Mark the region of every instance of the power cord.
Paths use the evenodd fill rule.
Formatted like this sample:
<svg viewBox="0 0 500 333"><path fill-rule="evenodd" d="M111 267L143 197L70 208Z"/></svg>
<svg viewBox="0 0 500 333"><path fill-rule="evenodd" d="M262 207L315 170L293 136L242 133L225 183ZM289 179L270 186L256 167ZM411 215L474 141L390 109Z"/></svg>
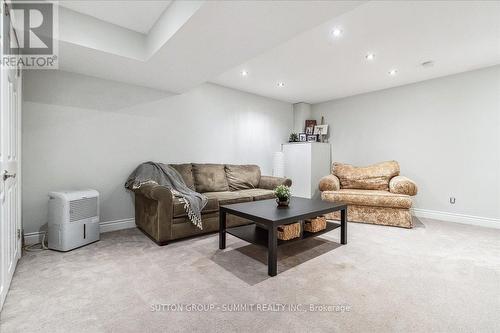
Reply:
<svg viewBox="0 0 500 333"><path fill-rule="evenodd" d="M45 232L47 231L43 232L42 240L41 242L29 245L25 245L23 248L24 251L29 252L37 252L45 250L48 250L48 248L45 241L47 232ZM35 247L38 246L40 247Z"/></svg>

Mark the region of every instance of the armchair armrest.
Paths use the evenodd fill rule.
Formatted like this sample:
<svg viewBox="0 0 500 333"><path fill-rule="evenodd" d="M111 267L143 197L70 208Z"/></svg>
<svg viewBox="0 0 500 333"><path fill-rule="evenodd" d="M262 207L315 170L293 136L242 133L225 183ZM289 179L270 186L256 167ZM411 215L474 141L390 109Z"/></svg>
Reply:
<svg viewBox="0 0 500 333"><path fill-rule="evenodd" d="M418 188L415 182L408 178L403 176L396 176L391 179L389 183L389 191L392 193L399 194L403 194L407 195L412 196L416 195L418 191Z"/></svg>
<svg viewBox="0 0 500 333"><path fill-rule="evenodd" d="M264 189L274 190L278 185L282 185L291 186L292 182L292 180L288 178L277 177L269 176L261 176L261 178L258 187Z"/></svg>
<svg viewBox="0 0 500 333"><path fill-rule="evenodd" d="M321 178L319 185L319 190L323 192L324 191L338 191L340 188L340 181L338 177L334 175L330 174Z"/></svg>

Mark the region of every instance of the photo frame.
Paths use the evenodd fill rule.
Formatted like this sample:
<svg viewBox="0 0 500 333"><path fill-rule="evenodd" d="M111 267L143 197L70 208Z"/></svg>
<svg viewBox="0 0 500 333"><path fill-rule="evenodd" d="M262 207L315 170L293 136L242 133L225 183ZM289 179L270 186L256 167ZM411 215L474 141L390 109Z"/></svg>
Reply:
<svg viewBox="0 0 500 333"><path fill-rule="evenodd" d="M307 135L307 142L317 142L318 140L318 136L316 135Z"/></svg>
<svg viewBox="0 0 500 333"><path fill-rule="evenodd" d="M311 135L315 134L313 133L314 131L314 127L312 126L308 126L310 127L306 127L305 132L306 135Z"/></svg>
<svg viewBox="0 0 500 333"><path fill-rule="evenodd" d="M305 133L300 133L298 134L299 138L299 142L307 142L307 134Z"/></svg>
<svg viewBox="0 0 500 333"><path fill-rule="evenodd" d="M314 128L315 125L316 127L317 121L313 119L314 120L305 120L305 128L312 127Z"/></svg>
<svg viewBox="0 0 500 333"><path fill-rule="evenodd" d="M313 134L316 135L327 135L328 129L328 125L317 125L314 127L314 131Z"/></svg>

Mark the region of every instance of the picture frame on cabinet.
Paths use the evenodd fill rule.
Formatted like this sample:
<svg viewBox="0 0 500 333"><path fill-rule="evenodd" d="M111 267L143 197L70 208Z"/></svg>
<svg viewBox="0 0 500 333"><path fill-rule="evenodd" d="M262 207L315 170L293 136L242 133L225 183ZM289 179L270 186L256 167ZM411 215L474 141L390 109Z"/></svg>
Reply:
<svg viewBox="0 0 500 333"><path fill-rule="evenodd" d="M319 135L327 135L328 129L328 125L316 125L314 128L314 133L312 134Z"/></svg>
<svg viewBox="0 0 500 333"><path fill-rule="evenodd" d="M299 138L299 142L307 142L307 134L305 133L300 133L298 134Z"/></svg>
<svg viewBox="0 0 500 333"><path fill-rule="evenodd" d="M314 130L314 126L318 125L317 124L317 121L313 119L314 120L305 120L305 128L307 129L308 127L312 127ZM312 135L312 132L311 133Z"/></svg>
<svg viewBox="0 0 500 333"><path fill-rule="evenodd" d="M307 135L307 142L317 142L318 140L318 136L316 135Z"/></svg>

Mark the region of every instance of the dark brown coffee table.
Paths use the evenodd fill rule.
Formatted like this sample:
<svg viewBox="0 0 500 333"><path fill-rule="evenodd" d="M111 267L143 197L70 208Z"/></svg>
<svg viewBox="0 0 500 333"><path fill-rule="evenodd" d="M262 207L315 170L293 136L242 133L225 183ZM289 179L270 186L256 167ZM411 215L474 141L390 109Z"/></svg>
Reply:
<svg viewBox="0 0 500 333"><path fill-rule="evenodd" d="M281 245L288 244L305 239L323 234L332 230L340 227L341 244L347 244L347 205L340 202L335 203L323 201L319 199L307 199L292 196L289 207L282 208L278 208L274 199L219 206L219 249L225 249L226 245L226 233L227 233L253 244L266 246L268 250L268 275L273 276L277 275L277 247ZM277 240L277 226L289 224L340 210L341 211L341 222L339 223L328 221L326 229L315 233L303 232L300 237L287 241ZM229 228L226 228L226 214L231 214L248 219L257 223Z"/></svg>

